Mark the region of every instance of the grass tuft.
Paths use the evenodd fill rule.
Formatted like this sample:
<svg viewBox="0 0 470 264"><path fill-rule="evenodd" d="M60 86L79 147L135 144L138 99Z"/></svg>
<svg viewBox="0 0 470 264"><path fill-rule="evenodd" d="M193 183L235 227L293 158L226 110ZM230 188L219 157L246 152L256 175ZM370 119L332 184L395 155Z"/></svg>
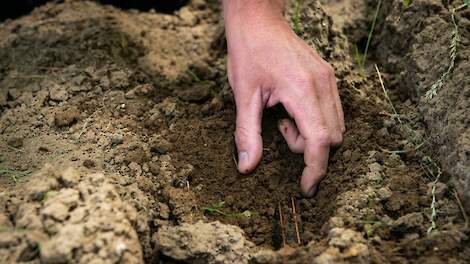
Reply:
<svg viewBox="0 0 470 264"><path fill-rule="evenodd" d="M26 176L28 176L32 173L29 171L20 171L12 169L10 169L0 168L0 174L5 174L10 175L11 179L13 180L16 185L20 179Z"/></svg>
<svg viewBox="0 0 470 264"><path fill-rule="evenodd" d="M223 210L225 203L224 201L220 201L212 204L206 207L203 207L202 209L204 213L213 214L217 214L226 216L228 214L223 211Z"/></svg>
<svg viewBox="0 0 470 264"><path fill-rule="evenodd" d="M431 222L430 226L427 231L428 234L431 234L433 230L437 229L437 223L436 225L437 215L437 201L435 193L437 185L437 184L442 173L441 169L440 168L428 155L423 158L425 162L426 162L432 166L437 170L437 174L434 173L433 170L428 167L426 167L430 176L435 179L434 180L432 186L431 194L432 196L432 201L430 206L431 210L431 214L430 221Z"/></svg>
<svg viewBox="0 0 470 264"><path fill-rule="evenodd" d="M240 213L227 213L224 209L225 203L224 201L220 201L212 204L208 206L202 208L203 212L209 214L226 216L227 217L244 217L249 218L253 216L258 215L258 213L249 211L250 210L246 210Z"/></svg>
<svg viewBox="0 0 470 264"><path fill-rule="evenodd" d="M375 68L383 91L388 103L392 109L393 115L398 121L400 126L404 128L408 135L409 141L414 145L413 149L416 153L418 155L422 157L421 165L425 170L429 180L433 182L432 187L432 201L430 207L431 211L430 222L430 226L427 231L429 235L433 230L437 229L436 221L438 215L437 212L437 199L435 193L437 184L439 181L442 171L440 167L434 162L432 158L423 152L422 147L429 139L424 140L422 136L421 136L406 123L401 119L389 96L387 92L378 67L376 64ZM409 151L386 151L392 153L403 153Z"/></svg>
<svg viewBox="0 0 470 264"><path fill-rule="evenodd" d="M302 33L301 26L300 12L301 10L303 0L297 0L295 14L293 18L294 30L294 32L298 35L300 35Z"/></svg>
<svg viewBox="0 0 470 264"><path fill-rule="evenodd" d="M406 10L406 8L407 8L412 4L413 0L403 0L403 4Z"/></svg>
<svg viewBox="0 0 470 264"><path fill-rule="evenodd" d="M450 60L449 65L446 70L440 77L429 89L426 93L425 96L427 100L431 100L435 96L437 95L438 91L442 89L442 88L449 78L455 66L455 62L457 55L459 46L461 39L458 26L455 19L455 15L457 11L466 7L470 7L470 0L466 0L464 4L456 8L452 9L451 14L451 18L453 26L450 47L450 51L449 56Z"/></svg>
<svg viewBox="0 0 470 264"><path fill-rule="evenodd" d="M364 68L366 61L369 48L373 35L373 34L377 20L380 9L381 8L382 0L379 0L379 1L376 8L372 23L368 36L368 37L365 49L361 63L361 68Z"/></svg>

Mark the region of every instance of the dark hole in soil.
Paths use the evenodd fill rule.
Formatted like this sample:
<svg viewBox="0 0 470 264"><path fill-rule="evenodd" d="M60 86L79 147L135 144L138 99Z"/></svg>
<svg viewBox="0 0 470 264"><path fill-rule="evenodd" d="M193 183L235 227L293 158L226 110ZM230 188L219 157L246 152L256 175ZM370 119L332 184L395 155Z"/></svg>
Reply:
<svg viewBox="0 0 470 264"><path fill-rule="evenodd" d="M103 4L108 4L124 9L136 9L142 11L148 11L153 9L157 12L166 13L170 14L174 12L187 4L190 0L137 0L133 1L125 0L96 0ZM0 1L0 22L1 22L9 18L13 19L23 15L29 14L33 9L48 2L53 0L16 0L14 1ZM58 0L57 3L64 2L59 0Z"/></svg>
<svg viewBox="0 0 470 264"><path fill-rule="evenodd" d="M99 0L100 3L106 4L110 4L123 9L136 9L142 11L148 11L152 9L158 12L171 14L187 4L190 0L136 0L132 1L126 0Z"/></svg>
<svg viewBox="0 0 470 264"><path fill-rule="evenodd" d="M15 0L13 1L0 1L0 22L5 20L9 18L16 18L20 16L28 14L36 7L45 4L45 3L51 1L49 0Z"/></svg>

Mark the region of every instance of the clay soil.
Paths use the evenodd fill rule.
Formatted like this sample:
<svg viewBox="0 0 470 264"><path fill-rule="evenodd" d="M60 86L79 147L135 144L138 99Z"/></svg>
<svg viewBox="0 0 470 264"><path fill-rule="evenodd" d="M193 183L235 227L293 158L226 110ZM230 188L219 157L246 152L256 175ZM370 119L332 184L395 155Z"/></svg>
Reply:
<svg viewBox="0 0 470 264"><path fill-rule="evenodd" d="M194 0L173 13L129 10L88 1L51 2L36 9L29 15L0 23L0 263L171 263L175 262L216 263L250 262L255 263L336 263L348 262L371 263L466 263L470 257L470 244L467 218L461 204L462 192L452 179L454 170L435 139L415 151L410 136L397 119L384 95L374 65L378 63L385 86L400 115L424 139L433 131L428 114L416 91L403 92L402 78L416 70L412 63L427 55L402 48L410 68L399 60L389 61L400 54L390 42L396 41L396 30L405 36L406 25L412 27L449 14L449 7L438 1L415 1L416 7L404 10L400 1L391 1L383 7L366 67L362 71L355 61L353 44L363 45L376 3L370 1L303 1L300 35L335 67L347 128L343 145L331 154L328 172L315 197L307 199L300 194L298 186L303 164L302 156L291 153L276 127L277 120L287 115L281 105L266 110L263 119L263 159L253 174L241 175L236 171L234 137L235 106L225 71L226 52L219 1ZM431 166L427 157L444 166L444 175L434 182L439 169ZM211 244L224 232L240 239ZM466 86L463 75L451 82L450 87ZM468 57L456 61L457 69L468 68ZM461 133L465 133L465 117L456 118ZM293 202L297 212L299 243L292 211ZM462 45L468 48L468 29L462 33ZM180 238L186 246L174 251L179 245L167 244ZM214 231L207 231L202 223L216 222ZM458 16L459 21L468 22L468 10ZM422 37L407 40L418 44L428 40ZM291 6L286 15L290 21L296 9ZM460 164L465 163L465 155L454 155ZM434 196L437 215L433 217L431 207ZM284 228L280 228L280 210L284 216ZM420 8L426 9L431 15L422 17ZM437 228L428 233L433 218ZM448 41L442 41L444 59ZM177 238L165 239L180 232L185 233ZM397 22L402 17L408 18L408 24ZM190 242L195 236L197 246Z"/></svg>

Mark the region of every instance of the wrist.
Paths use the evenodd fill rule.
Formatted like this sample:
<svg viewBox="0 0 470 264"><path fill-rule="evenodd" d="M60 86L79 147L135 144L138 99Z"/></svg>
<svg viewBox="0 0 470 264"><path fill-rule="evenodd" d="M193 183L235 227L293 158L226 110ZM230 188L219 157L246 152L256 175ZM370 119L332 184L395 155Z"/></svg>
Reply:
<svg viewBox="0 0 470 264"><path fill-rule="evenodd" d="M260 33L262 29L267 27L271 27L276 24L285 22L283 15L285 3L285 0L263 0L259 1L253 0L223 0L224 19L227 38L230 39L232 35L236 35L239 32L257 28Z"/></svg>

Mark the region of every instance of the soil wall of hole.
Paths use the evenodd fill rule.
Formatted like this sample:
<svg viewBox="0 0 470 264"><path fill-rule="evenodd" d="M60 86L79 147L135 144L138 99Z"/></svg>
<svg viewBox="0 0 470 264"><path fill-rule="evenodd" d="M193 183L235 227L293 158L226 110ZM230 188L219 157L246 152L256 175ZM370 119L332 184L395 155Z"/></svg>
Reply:
<svg viewBox="0 0 470 264"><path fill-rule="evenodd" d="M443 178L450 181L457 189L468 211L470 209L470 129L468 112L470 108L470 78L468 74L470 51L469 45L470 41L470 8L464 8L456 12L455 19L459 37L455 62L448 78L432 99L426 98L425 94L448 68L451 62L451 49L454 29L451 10L461 5L460 1L453 1L452 4L441 1L421 1L416 1L408 8L403 7L402 1L385 1L382 27L376 38L377 45L375 54L383 67L394 76L393 85L399 86L399 93L402 100L410 99L418 105L417 109L423 118L427 128L428 146L435 153L442 166L444 173Z"/></svg>

